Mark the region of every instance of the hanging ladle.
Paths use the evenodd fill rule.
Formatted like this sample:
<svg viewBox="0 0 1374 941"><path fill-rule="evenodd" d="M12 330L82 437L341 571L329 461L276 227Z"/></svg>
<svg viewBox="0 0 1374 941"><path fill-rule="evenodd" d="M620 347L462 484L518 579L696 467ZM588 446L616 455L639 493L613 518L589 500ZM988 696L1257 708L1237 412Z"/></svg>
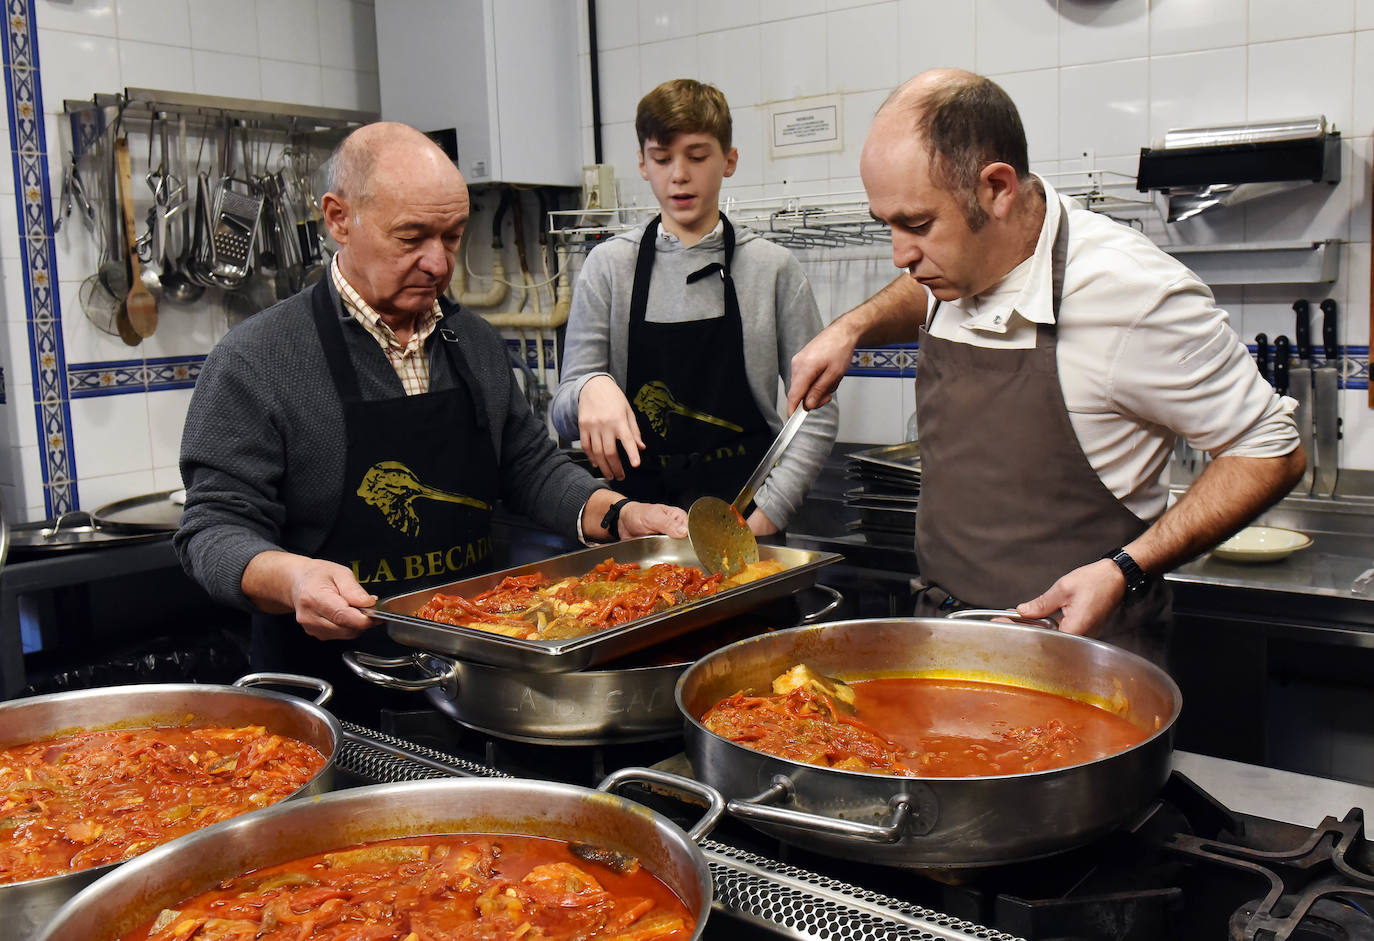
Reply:
<svg viewBox="0 0 1374 941"><path fill-rule="evenodd" d="M688 534L693 549L703 567L712 574L734 575L744 566L759 561L758 544L743 515L758 489L771 471L804 422L808 411L800 405L788 420L732 503L728 503L717 497L705 496L694 501L688 512Z"/></svg>

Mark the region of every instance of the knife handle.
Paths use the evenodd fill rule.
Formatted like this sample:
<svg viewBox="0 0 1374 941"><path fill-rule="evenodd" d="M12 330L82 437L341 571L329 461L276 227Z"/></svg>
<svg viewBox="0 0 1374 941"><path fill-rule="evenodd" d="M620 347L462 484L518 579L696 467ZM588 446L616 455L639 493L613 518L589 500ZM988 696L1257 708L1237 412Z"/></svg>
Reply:
<svg viewBox="0 0 1374 941"><path fill-rule="evenodd" d="M1255 336L1256 350L1256 362L1259 373L1267 382L1270 378L1269 347L1267 334L1261 332Z"/></svg>
<svg viewBox="0 0 1374 941"><path fill-rule="evenodd" d="M1305 363L1311 359L1310 328L1310 309L1307 300L1299 299L1292 304L1295 315L1295 323L1294 346L1297 357L1301 363Z"/></svg>
<svg viewBox="0 0 1374 941"><path fill-rule="evenodd" d="M1337 304L1332 298L1326 298L1319 306L1323 313L1322 328L1322 339L1325 358L1328 363L1335 363L1339 358L1339 352L1337 342Z"/></svg>
<svg viewBox="0 0 1374 941"><path fill-rule="evenodd" d="M1274 385L1279 394L1286 394L1288 390L1288 381L1290 342L1286 336L1280 335L1274 340L1274 352L1273 375Z"/></svg>

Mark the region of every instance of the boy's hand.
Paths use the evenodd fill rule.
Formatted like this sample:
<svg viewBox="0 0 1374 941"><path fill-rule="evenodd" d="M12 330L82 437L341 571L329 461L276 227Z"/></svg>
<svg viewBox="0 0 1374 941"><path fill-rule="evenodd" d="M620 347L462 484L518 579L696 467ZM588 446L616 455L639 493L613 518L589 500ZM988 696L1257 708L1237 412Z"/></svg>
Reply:
<svg viewBox="0 0 1374 941"><path fill-rule="evenodd" d="M607 479L624 480L625 474L617 449L617 441L624 447L632 468L640 465L639 453L645 446L642 440L635 416L628 400L613 378L603 375L591 378L584 385L579 395L579 434L583 449L600 474Z"/></svg>

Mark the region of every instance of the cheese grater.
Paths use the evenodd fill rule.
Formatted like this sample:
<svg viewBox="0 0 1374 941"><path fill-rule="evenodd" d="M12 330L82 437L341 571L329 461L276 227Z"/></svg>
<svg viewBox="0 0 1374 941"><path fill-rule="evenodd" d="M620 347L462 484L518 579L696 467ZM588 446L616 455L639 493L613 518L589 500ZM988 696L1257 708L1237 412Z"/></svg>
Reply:
<svg viewBox="0 0 1374 941"><path fill-rule="evenodd" d="M248 276L251 265L253 247L264 201L260 193L244 193L231 188L232 180L227 178L222 181L217 195L211 239L211 273L213 278L224 286L235 286Z"/></svg>

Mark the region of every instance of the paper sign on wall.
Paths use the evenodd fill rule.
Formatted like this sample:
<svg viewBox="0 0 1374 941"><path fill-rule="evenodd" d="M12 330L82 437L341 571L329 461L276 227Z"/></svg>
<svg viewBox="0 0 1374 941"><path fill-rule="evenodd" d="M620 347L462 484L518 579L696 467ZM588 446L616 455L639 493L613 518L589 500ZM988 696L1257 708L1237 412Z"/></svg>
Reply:
<svg viewBox="0 0 1374 941"><path fill-rule="evenodd" d="M774 103L770 108L771 129L770 142L770 155L775 158L785 156L843 150L842 102L840 96L825 96Z"/></svg>

